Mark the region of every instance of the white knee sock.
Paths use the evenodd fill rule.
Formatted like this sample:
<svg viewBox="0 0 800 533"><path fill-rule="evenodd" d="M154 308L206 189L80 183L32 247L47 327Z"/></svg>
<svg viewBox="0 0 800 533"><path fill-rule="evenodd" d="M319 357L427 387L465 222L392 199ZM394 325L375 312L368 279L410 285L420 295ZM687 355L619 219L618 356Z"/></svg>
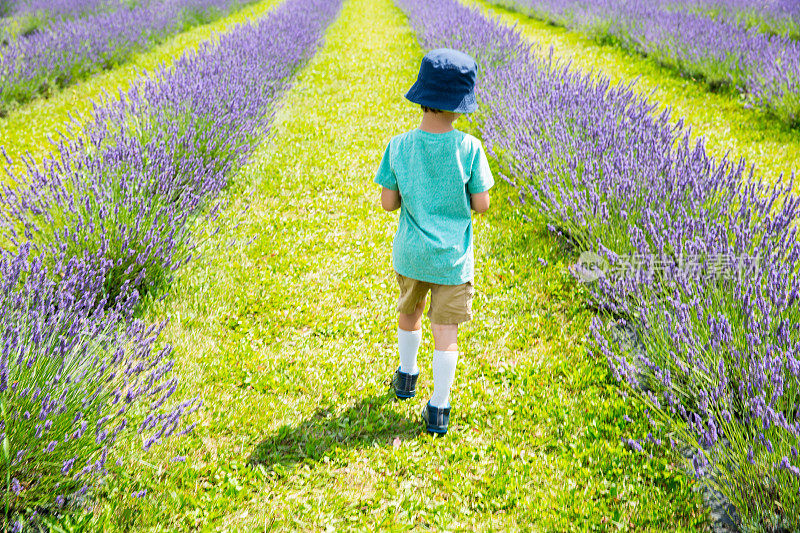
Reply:
<svg viewBox="0 0 800 533"><path fill-rule="evenodd" d="M430 404L435 407L444 408L449 407L449 395L454 379L458 355L458 351L444 351L434 350L433 354L432 365L434 385L434 389L433 394L430 400Z"/></svg>
<svg viewBox="0 0 800 533"><path fill-rule="evenodd" d="M422 334L421 329L414 331L406 331L398 327L398 343L400 362L400 370L405 373L414 374L419 372L417 365L417 355L421 340Z"/></svg>

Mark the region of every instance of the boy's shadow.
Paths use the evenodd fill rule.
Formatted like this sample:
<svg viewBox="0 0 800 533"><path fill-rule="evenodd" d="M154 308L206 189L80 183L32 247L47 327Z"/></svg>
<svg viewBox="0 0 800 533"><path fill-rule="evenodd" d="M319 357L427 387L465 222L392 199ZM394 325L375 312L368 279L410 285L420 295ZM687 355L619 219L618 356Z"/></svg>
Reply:
<svg viewBox="0 0 800 533"><path fill-rule="evenodd" d="M400 437L404 440L420 435L423 423L419 420L412 420L387 408L388 403L396 401L393 393L388 393L383 395L366 397L337 416L322 408L296 426L286 425L279 428L275 433L256 445L248 460L251 465L261 464L272 467L278 465L290 467L305 460L318 461L323 459L331 449L367 446L377 443L390 446L394 437Z"/></svg>

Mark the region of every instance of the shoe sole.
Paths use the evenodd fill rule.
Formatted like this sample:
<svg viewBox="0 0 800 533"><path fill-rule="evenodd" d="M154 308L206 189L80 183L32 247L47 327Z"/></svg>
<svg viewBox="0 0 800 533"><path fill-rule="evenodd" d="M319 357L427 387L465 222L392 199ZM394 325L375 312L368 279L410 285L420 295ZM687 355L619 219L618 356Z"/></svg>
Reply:
<svg viewBox="0 0 800 533"><path fill-rule="evenodd" d="M446 434L448 430L448 427L434 426L430 425L427 419L422 415L421 419L425 426L427 432L431 434L442 435Z"/></svg>
<svg viewBox="0 0 800 533"><path fill-rule="evenodd" d="M408 394L406 393L399 393L395 391L397 398L403 400L411 398L415 396L415 393Z"/></svg>

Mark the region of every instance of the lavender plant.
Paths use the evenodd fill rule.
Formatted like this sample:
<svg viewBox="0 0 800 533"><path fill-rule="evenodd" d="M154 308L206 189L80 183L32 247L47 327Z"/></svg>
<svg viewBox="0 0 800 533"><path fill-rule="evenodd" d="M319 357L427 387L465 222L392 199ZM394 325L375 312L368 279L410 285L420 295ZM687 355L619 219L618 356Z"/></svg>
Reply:
<svg viewBox="0 0 800 533"><path fill-rule="evenodd" d="M216 198L235 169L268 131L278 96L289 86L293 74L318 46L324 30L340 7L340 0L288 0L260 21L244 24L135 84L127 94L98 103L90 122L65 132L57 153L38 164L29 158L25 172L11 176L17 184L4 187L2 205L5 249L1 254L0 322L5 350L0 361L1 439L4 444L5 516L31 508L46 512L81 499L96 480L110 474L105 467L116 438L136 426L145 450L176 433L179 421L201 406L197 397L162 413L162 407L177 388L177 378L168 378L170 349L152 350L162 325L148 327L132 318L142 296L187 259L191 220L217 209Z"/></svg>
<svg viewBox="0 0 800 533"><path fill-rule="evenodd" d="M788 263L776 262L767 273L755 270L757 281L708 284L701 288L691 285L667 297L645 294L645 304L640 307L642 317L634 322L639 339L646 351L621 340L614 330L596 318L591 328L599 351L606 356L617 379L645 398L660 420L646 437L629 441L635 447L668 441L691 452L693 472L723 492L735 506L747 529L797 530L798 488L798 394L798 315L795 301L797 297L796 258L796 250Z"/></svg>
<svg viewBox="0 0 800 533"><path fill-rule="evenodd" d="M729 86L744 94L749 104L762 108L790 126L800 126L800 42L784 36L763 34L732 21L714 18L706 14L674 9L675 2L641 2L637 0L592 0L588 1L532 0L492 0L499 4L512 6L554 23L576 29L600 41L609 41L633 51L647 55L690 76L704 79L712 87Z"/></svg>
<svg viewBox="0 0 800 533"><path fill-rule="evenodd" d="M177 379L169 375L174 363L168 360L172 348L154 349L154 343L164 324L150 327L129 318L139 296L126 288L109 307L102 289L104 275L93 265L76 259L59 263L50 271L39 258L30 257L30 247L24 245L17 254L4 253L0 259L0 341L3 347L0 356L0 441L4 444L0 464L3 489L0 502L7 518L29 508L52 511L79 500L97 479L108 473L106 461L115 459L114 444L118 438L130 438L139 433L145 450L174 434L179 435L192 429L192 424L175 433L183 419L202 405L198 396L169 408L164 405L176 389Z"/></svg>
<svg viewBox="0 0 800 533"><path fill-rule="evenodd" d="M442 0L434 5L418 0L398 0L425 47L453 46L473 54L482 68L477 94L484 110L476 121L489 150L505 162L510 176L503 176L520 190L519 201L554 231L569 238L579 252L591 252L606 264L606 274L587 287L601 313L591 326L597 352L604 354L619 382L652 408L654 431L644 439L628 439L634 448L673 444L694 453L693 472L728 496L747 525L798 527L800 475L796 446L800 424L798 371L798 249L796 223L800 199L791 194L793 183L766 185L742 161L714 160L705 153L702 140L693 145L681 122L673 123L667 111L654 116L654 105L624 85L611 86L606 79L593 77L532 53L521 35L451 0ZM636 342L620 332L633 331Z"/></svg>

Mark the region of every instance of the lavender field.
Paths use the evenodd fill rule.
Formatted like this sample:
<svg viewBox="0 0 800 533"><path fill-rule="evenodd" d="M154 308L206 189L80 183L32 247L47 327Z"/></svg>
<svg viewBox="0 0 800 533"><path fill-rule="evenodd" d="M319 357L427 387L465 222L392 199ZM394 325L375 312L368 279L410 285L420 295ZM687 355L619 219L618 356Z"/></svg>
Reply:
<svg viewBox="0 0 800 533"><path fill-rule="evenodd" d="M795 166L772 176L734 151L720 158L696 116L681 117L629 80L613 84L599 63L592 71L579 68L495 17L489 4L454 0L282 0L175 57L90 104L92 112L40 134L34 125L0 141L5 156L21 140L46 147L17 161L7 156L0 200L0 521L2 531L482 530L561 531L800 531L800 253ZM396 219L382 211L372 179L388 139L418 125L421 110L403 99L425 51L444 46L468 52L479 64L478 111L455 124L484 141L496 179L491 212L475 216L476 316L463 330L450 433L442 440L424 434L417 405L397 402L386 387L396 364L396 296L390 256ZM738 99L783 122L793 147L800 146L800 12L792 2L773 0L758 7L745 0L666 0L648 3L619 0L514 0L513 8L650 56L714 86L734 87L720 98ZM9 32L0 54L0 122L72 84L118 66L161 40L261 3L224 0L49 2L23 0L1 4L4 28L33 13L41 23L33 32ZM431 339L424 337L420 365L430 366ZM712 126L732 129L722 109Z"/></svg>
<svg viewBox="0 0 800 533"><path fill-rule="evenodd" d="M40 96L46 96L97 72L124 63L132 54L149 48L167 36L183 31L194 25L210 21L242 5L241 0L181 0L174 2L142 2L129 5L121 3L112 8L89 10L84 2L67 2L53 7L75 16L62 18L28 35L8 39L0 54L0 115L4 115L16 107ZM42 12L39 5L35 13Z"/></svg>
<svg viewBox="0 0 800 533"><path fill-rule="evenodd" d="M9 0L0 4L0 38L5 44L15 38L23 38L39 31L53 22L69 18L79 18L100 11L117 9L126 5L118 0L90 0L86 1L66 0L45 1L41 0L25 0L13 1Z"/></svg>
<svg viewBox="0 0 800 533"><path fill-rule="evenodd" d="M800 121L800 43L797 39L797 26L800 21L800 6L778 2L752 2L670 1L640 2L636 0L594 0L587 2L571 0L500 0L493 3L519 9L538 18L579 31L601 42L621 46L633 52L649 56L687 76L704 82L713 90L729 88L741 94L745 105L761 108L790 127L797 127ZM774 32L760 32L761 23L751 20L762 16L764 21L784 20L787 29L780 31L773 24ZM747 13L758 13L748 18Z"/></svg>
<svg viewBox="0 0 800 533"><path fill-rule="evenodd" d="M760 32L786 36L796 39L800 38L800 4L791 0L771 0L764 2L754 2L750 0L686 0L671 4L672 9L679 11L692 11L709 15L716 19L743 25L748 28L754 28Z"/></svg>

